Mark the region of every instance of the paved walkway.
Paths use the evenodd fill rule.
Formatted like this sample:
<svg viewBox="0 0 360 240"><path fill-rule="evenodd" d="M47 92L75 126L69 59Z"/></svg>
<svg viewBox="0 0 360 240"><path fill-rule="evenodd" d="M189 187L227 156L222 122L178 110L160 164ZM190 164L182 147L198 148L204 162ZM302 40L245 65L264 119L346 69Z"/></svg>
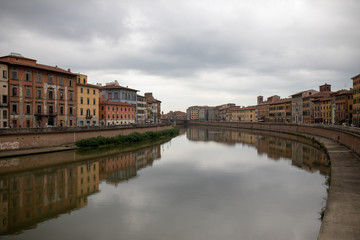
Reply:
<svg viewBox="0 0 360 240"><path fill-rule="evenodd" d="M327 204L323 221L319 233L318 240L360 240L360 158L354 153L347 148L325 138L317 139L324 144L329 154L331 162L331 177L330 190L328 195Z"/></svg>

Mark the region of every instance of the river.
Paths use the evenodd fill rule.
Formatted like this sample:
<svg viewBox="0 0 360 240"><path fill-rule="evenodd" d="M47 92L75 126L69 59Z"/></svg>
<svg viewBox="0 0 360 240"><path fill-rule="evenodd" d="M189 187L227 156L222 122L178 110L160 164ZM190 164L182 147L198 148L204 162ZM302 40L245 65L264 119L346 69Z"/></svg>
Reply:
<svg viewBox="0 0 360 240"><path fill-rule="evenodd" d="M308 139L278 134L213 128L195 128L182 129L182 134L167 142L146 147L136 150L105 149L88 151L73 151L0 159L0 239L155 239L187 239L191 240L228 239L250 239L303 240L316 239L321 225L320 213L326 202L326 178L329 172L327 155Z"/></svg>

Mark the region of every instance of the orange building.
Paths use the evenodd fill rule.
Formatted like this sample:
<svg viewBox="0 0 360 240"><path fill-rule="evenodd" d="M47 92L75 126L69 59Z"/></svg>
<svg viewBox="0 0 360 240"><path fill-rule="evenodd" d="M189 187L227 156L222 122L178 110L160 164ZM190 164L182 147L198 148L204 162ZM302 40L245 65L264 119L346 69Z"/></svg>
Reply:
<svg viewBox="0 0 360 240"><path fill-rule="evenodd" d="M269 108L269 121L272 122L281 122L290 123L291 121L291 110L292 112L291 105L291 98L287 98L285 99L281 99L275 102L270 103Z"/></svg>
<svg viewBox="0 0 360 240"><path fill-rule="evenodd" d="M352 89L350 90L340 90L335 93L335 105L336 103L335 112L335 123L338 124L347 123L347 124L351 122L352 116L351 112L352 108Z"/></svg>
<svg viewBox="0 0 360 240"><path fill-rule="evenodd" d="M104 98L100 98L99 103L99 120L101 125L120 125L131 124L135 123L136 106L128 103L118 102L112 102L108 101Z"/></svg>
<svg viewBox="0 0 360 240"><path fill-rule="evenodd" d="M75 81L76 75L69 70L64 70L56 66L55 67L39 64L34 59L26 58L18 54L11 53L11 55L0 57L0 63L7 65L8 69L9 103L9 127L23 127L30 128L34 127L55 126L73 126L76 122L76 115L75 106L76 100Z"/></svg>

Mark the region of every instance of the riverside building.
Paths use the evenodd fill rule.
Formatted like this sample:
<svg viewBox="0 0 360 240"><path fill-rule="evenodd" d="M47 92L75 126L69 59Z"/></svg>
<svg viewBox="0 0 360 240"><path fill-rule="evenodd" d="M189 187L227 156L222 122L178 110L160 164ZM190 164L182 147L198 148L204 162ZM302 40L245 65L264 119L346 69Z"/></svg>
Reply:
<svg viewBox="0 0 360 240"><path fill-rule="evenodd" d="M99 124L99 86L90 84L87 81L87 76L82 74L78 74L77 77L77 88L76 86L77 92L77 126L94 126Z"/></svg>
<svg viewBox="0 0 360 240"><path fill-rule="evenodd" d="M8 90L8 122L6 125L14 128L18 127L27 128L51 126L73 126L76 122L76 114L75 110L76 100L75 84L76 75L69 70L65 70L60 68L41 64L38 64L36 60L24 57L20 54L12 53L7 56L0 57L0 64L7 66Z"/></svg>

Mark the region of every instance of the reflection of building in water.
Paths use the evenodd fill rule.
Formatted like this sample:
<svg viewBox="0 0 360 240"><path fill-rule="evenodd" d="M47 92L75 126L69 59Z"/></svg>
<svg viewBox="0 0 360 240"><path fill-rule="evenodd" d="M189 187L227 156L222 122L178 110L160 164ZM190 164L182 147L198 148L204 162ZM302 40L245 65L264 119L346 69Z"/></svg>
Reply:
<svg viewBox="0 0 360 240"><path fill-rule="evenodd" d="M69 166L64 168L35 170L31 172L10 175L0 177L1 187L1 230L1 234L17 232L23 229L31 228L37 223L66 212L76 207L76 189L77 185L76 170L76 166Z"/></svg>
<svg viewBox="0 0 360 240"><path fill-rule="evenodd" d="M291 159L293 165L297 166L312 172L318 170L323 174L327 174L329 171L328 164L329 160L324 152L320 151L315 147L311 145L311 141L309 141L309 145L294 141L282 138L264 135L253 135L255 134L240 131L208 128L187 128L187 139L194 141L211 141L233 145L237 143L241 143L249 146L253 146L257 148L258 154L265 154L270 158L275 160L284 159Z"/></svg>
<svg viewBox="0 0 360 240"><path fill-rule="evenodd" d="M0 235L16 233L26 229L35 227L37 223L56 217L61 214L83 207L88 204L88 196L99 191L99 183L103 178L109 183L118 183L137 175L137 168L142 168L152 164L154 160L160 158L160 146L146 148L138 152L134 152L122 153L115 156L107 157L103 160L74 163L60 166L29 170L22 173L4 174L0 174Z"/></svg>
<svg viewBox="0 0 360 240"><path fill-rule="evenodd" d="M136 176L136 164L135 153L131 152L129 153L123 153L119 155L113 156L100 162L100 176L101 180L106 180L107 183L113 183L117 185L118 183L122 181L127 180L135 176Z"/></svg>
<svg viewBox="0 0 360 240"><path fill-rule="evenodd" d="M8 179L4 179L0 178L0 233L1 233L5 232L8 228Z"/></svg>
<svg viewBox="0 0 360 240"><path fill-rule="evenodd" d="M160 145L159 145L148 148L145 148L140 150L136 152L136 168L139 172L139 170L148 166L152 166L154 160L162 158L161 157Z"/></svg>
<svg viewBox="0 0 360 240"><path fill-rule="evenodd" d="M77 195L78 207L80 208L86 205L87 205L87 196L88 196L99 191L98 187L99 185L99 162L87 162L89 163L82 164L77 166Z"/></svg>

